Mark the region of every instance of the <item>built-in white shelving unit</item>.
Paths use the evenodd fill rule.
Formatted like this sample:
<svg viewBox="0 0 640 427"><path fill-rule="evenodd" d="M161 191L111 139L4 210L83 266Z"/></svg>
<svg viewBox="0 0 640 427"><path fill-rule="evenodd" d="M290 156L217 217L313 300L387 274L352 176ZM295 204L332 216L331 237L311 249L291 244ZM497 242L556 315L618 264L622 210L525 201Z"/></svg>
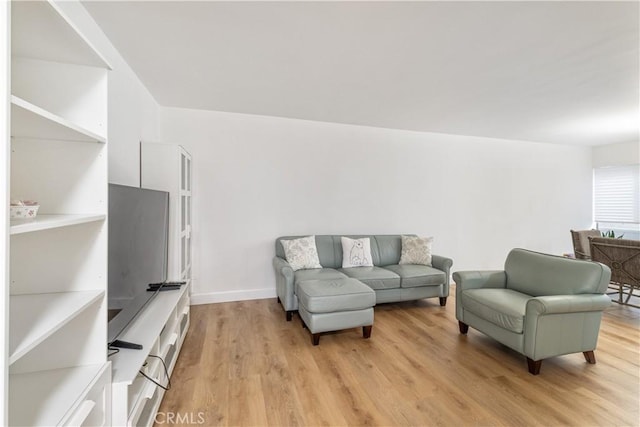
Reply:
<svg viewBox="0 0 640 427"><path fill-rule="evenodd" d="M192 225L191 216L192 194L192 157L182 146L174 144L143 142L141 146L141 187L170 192L169 266L168 273L169 280L180 280L191 281L192 263Z"/></svg>
<svg viewBox="0 0 640 427"><path fill-rule="evenodd" d="M2 340L8 358L3 361L5 390L9 395L0 401L0 425L111 425L111 370L106 348L107 232L107 76L110 65L64 13L64 7L53 1L14 1L6 4L6 28L11 28L11 53L4 52L10 66L10 90L5 99L10 111L9 138L0 142L9 154L10 169L5 175L10 199L30 199L41 203L36 220L9 220L2 225L9 252L2 256L9 273L3 277L6 312L1 322L8 335ZM2 188L3 204L9 199Z"/></svg>

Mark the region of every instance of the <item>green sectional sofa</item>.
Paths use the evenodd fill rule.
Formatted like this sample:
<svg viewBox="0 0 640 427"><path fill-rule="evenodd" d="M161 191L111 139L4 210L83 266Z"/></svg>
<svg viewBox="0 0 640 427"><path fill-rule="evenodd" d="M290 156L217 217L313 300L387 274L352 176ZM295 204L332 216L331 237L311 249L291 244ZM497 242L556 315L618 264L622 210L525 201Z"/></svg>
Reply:
<svg viewBox="0 0 640 427"><path fill-rule="evenodd" d="M353 239L370 238L373 267L364 267L342 268L343 255L342 250L341 235L316 235L315 239L319 260L322 268L298 270L294 272L286 259L281 240L295 239L303 236L285 236L277 238L275 242L275 254L273 265L275 271L277 296L285 311L287 320L291 320L292 314L298 310L297 284L309 280L332 280L342 278L356 279L365 284L375 291L376 304L438 297L441 306L445 305L449 294L450 272L453 263L452 259L432 254L432 266L404 264L399 264L402 247L401 235L343 235Z"/></svg>

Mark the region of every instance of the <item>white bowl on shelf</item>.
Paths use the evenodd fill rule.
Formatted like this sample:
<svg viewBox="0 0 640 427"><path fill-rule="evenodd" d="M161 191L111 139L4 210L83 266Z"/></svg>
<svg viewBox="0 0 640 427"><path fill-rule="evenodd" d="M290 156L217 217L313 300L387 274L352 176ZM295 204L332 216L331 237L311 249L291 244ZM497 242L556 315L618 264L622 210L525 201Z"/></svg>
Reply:
<svg viewBox="0 0 640 427"><path fill-rule="evenodd" d="M38 210L40 206L38 205L31 205L27 206L10 206L10 219L32 219L36 218Z"/></svg>

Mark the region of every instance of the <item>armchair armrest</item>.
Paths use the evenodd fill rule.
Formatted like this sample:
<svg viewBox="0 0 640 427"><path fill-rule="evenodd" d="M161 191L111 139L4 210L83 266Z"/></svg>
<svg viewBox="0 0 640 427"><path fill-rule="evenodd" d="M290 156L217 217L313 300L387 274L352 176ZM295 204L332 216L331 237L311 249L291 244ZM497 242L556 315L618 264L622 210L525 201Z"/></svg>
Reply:
<svg viewBox="0 0 640 427"><path fill-rule="evenodd" d="M565 295L539 296L528 301L526 307L526 317L548 314L587 312L602 311L611 305L611 300L607 295L599 294L579 294L577 295Z"/></svg>
<svg viewBox="0 0 640 427"><path fill-rule="evenodd" d="M577 294L575 295L564 295L542 296L533 298L527 302L525 313L524 338L524 354L529 358L535 361L558 355L578 352L593 351L596 347L602 312L606 308L611 304L610 298L603 294Z"/></svg>
<svg viewBox="0 0 640 427"><path fill-rule="evenodd" d="M484 271L461 271L453 273L453 279L456 284L456 290L482 288L502 288L506 287L506 273L502 270L488 270Z"/></svg>
<svg viewBox="0 0 640 427"><path fill-rule="evenodd" d="M453 273L453 279L456 285L456 316L459 321L463 321L463 310L461 302L461 292L466 289L487 288L506 288L506 273L502 270L487 270L485 271L461 271Z"/></svg>

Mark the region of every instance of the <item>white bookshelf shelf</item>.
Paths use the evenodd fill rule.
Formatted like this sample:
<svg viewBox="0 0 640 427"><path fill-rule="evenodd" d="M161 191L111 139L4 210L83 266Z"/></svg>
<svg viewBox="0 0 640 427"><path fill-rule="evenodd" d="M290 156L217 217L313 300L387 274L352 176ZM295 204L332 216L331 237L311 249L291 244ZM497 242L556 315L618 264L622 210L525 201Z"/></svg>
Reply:
<svg viewBox="0 0 640 427"><path fill-rule="evenodd" d="M44 1L18 1L12 3L12 24L13 30L12 55L17 57L38 58L44 60L112 69L109 63L95 48L66 15L59 6L52 2Z"/></svg>
<svg viewBox="0 0 640 427"><path fill-rule="evenodd" d="M17 96L11 95L12 112L12 137L17 138L24 138L92 142L105 143L107 138L83 128L68 120L35 105Z"/></svg>
<svg viewBox="0 0 640 427"><path fill-rule="evenodd" d="M74 409L81 403L79 397L84 395L104 369L109 368L107 363L69 368L31 372L24 374L10 374L9 403L12 410L9 416L9 425L16 426L53 426L62 424Z"/></svg>
<svg viewBox="0 0 640 427"><path fill-rule="evenodd" d="M93 303L104 297L104 290L96 290L94 291L86 291L20 295L11 295L10 300L10 330L9 361L11 365L39 344L58 330Z"/></svg>
<svg viewBox="0 0 640 427"><path fill-rule="evenodd" d="M33 219L10 220L10 234L12 235L45 230L93 222L101 221L106 219L106 215L102 214L71 215L65 214L42 214Z"/></svg>

